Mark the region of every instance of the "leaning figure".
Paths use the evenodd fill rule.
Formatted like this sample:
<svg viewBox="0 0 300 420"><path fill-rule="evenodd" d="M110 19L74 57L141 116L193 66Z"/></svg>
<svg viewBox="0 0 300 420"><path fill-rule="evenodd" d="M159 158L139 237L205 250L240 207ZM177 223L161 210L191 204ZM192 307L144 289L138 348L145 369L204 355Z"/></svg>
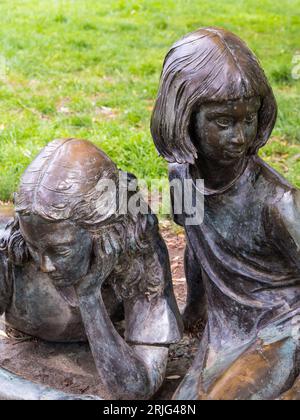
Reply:
<svg viewBox="0 0 300 420"><path fill-rule="evenodd" d="M7 226L2 238L0 256L0 315L5 313L6 324L10 329L48 342L70 343L88 341L94 360L101 385L105 395L98 394L100 398L123 399L148 399L158 390L164 378L167 362L169 345L180 340L182 328L172 286L168 252L165 244L159 233L157 218L148 209L140 196L139 203L145 212L135 212L126 206L134 197L127 187L135 178L118 170L114 163L101 151L89 142L75 139L55 140L45 148L27 169L22 178L19 190L15 197L15 220ZM23 379L4 369L0 369L0 399L57 399L80 398ZM123 336L118 333L112 321L125 319L125 332Z"/></svg>
<svg viewBox="0 0 300 420"><path fill-rule="evenodd" d="M172 187L173 214L176 222L185 228L187 243L185 262L188 287L188 299L184 317L186 328L199 321L207 322L197 356L191 368L176 393L174 399L246 400L251 399L297 399L300 395L299 331L300 317L300 192L258 156L258 150L268 142L276 121L277 107L273 92L256 57L238 37L223 29L208 27L187 35L173 46L166 57L162 73L159 93L152 118L152 135L158 151L169 163L170 180L191 180L194 186L191 194L200 195L204 201L204 216L200 224L185 223L190 214L175 214L182 194ZM204 189L196 188L199 179L204 179Z"/></svg>

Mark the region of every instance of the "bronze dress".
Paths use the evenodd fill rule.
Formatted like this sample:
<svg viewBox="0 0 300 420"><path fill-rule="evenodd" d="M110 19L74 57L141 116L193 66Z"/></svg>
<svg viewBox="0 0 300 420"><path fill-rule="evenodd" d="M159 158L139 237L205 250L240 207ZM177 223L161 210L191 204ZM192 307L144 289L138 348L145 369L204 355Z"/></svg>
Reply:
<svg viewBox="0 0 300 420"><path fill-rule="evenodd" d="M299 373L298 350L300 303L300 217L300 192L291 185L257 156L252 156L248 161L244 171L232 186L220 192L205 191L204 204L205 211L203 224L194 226L185 225L185 216L174 215L176 222L185 227L189 253L194 264L188 267L187 273L199 273L201 285L208 308L208 321L197 356L192 367L175 395L175 399L273 399L292 387ZM191 178L191 169L189 165L171 164L170 169L170 179L178 178L182 180Z"/></svg>

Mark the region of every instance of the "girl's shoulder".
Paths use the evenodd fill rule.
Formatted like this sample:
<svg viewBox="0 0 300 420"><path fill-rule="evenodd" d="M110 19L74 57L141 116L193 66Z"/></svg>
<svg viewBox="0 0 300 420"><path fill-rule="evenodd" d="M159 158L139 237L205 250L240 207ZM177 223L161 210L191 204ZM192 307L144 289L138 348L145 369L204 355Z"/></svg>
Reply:
<svg viewBox="0 0 300 420"><path fill-rule="evenodd" d="M269 185L269 187L273 190L275 189L279 191L286 192L291 191L296 189L290 182L258 156L255 156L254 160L254 164L259 170L259 174L260 180L264 182L265 185Z"/></svg>
<svg viewBox="0 0 300 420"><path fill-rule="evenodd" d="M300 191L294 187L293 189L285 191L272 206L273 213L276 212L276 214L284 225L289 226L296 228L300 233Z"/></svg>
<svg viewBox="0 0 300 420"><path fill-rule="evenodd" d="M300 211L300 191L273 168L264 161L258 157L256 157L254 162L256 166L258 175L257 180L257 184L256 188L261 199L264 203L269 212L278 217L285 219L288 214L295 216L296 213Z"/></svg>

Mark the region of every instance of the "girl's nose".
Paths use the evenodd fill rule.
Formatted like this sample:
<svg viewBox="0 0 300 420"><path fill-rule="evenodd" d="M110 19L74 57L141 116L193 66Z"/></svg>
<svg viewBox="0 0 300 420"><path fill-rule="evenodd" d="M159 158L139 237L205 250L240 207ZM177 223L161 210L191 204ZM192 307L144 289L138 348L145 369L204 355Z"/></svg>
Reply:
<svg viewBox="0 0 300 420"><path fill-rule="evenodd" d="M56 270L49 257L47 256L43 256L41 257L40 268L43 273L50 273L56 271Z"/></svg>
<svg viewBox="0 0 300 420"><path fill-rule="evenodd" d="M234 136L232 139L232 142L236 145L237 145L241 146L245 144L245 135L243 127L241 124L237 124L236 127L235 131Z"/></svg>

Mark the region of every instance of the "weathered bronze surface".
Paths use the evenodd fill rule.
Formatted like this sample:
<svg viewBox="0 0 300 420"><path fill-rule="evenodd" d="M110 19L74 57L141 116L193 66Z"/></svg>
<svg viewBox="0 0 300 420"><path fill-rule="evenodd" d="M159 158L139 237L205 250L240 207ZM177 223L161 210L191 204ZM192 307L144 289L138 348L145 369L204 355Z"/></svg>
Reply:
<svg viewBox="0 0 300 420"><path fill-rule="evenodd" d="M119 209L112 212L109 205L103 213L104 198L112 205L113 197L107 196L99 186L102 180L114 181L117 188L121 173L110 159L90 142L75 139L55 140L45 148L24 173L19 190L15 197L16 217L7 227L2 238L0 257L0 315L4 312L8 327L45 341L67 343L88 340L105 396L116 399L147 399L155 393L163 381L168 355L168 346L181 338L181 320L173 292L167 247L159 234L157 218L151 214L120 214ZM30 383L0 369L0 398L75 398ZM125 340L116 330L112 321L125 319ZM128 180L135 178L127 173Z"/></svg>
<svg viewBox="0 0 300 420"><path fill-rule="evenodd" d="M204 195L204 221L194 226L186 224L187 214L174 214L175 221L185 227L187 240L186 259L186 271L188 286L188 301L184 316L187 328L199 320L207 320L206 327L197 356L191 369L176 393L174 399L257 399L296 398L299 393L299 372L300 258L300 192L258 157L258 150L268 141L276 121L277 107L272 90L258 61L243 41L228 31L214 27L201 29L188 35L173 45L164 62L159 93L153 114L151 128L154 141L159 152L169 162L170 180L191 179L194 183L198 179L204 179L205 189L196 193ZM178 192L171 190L173 202L177 197Z"/></svg>

